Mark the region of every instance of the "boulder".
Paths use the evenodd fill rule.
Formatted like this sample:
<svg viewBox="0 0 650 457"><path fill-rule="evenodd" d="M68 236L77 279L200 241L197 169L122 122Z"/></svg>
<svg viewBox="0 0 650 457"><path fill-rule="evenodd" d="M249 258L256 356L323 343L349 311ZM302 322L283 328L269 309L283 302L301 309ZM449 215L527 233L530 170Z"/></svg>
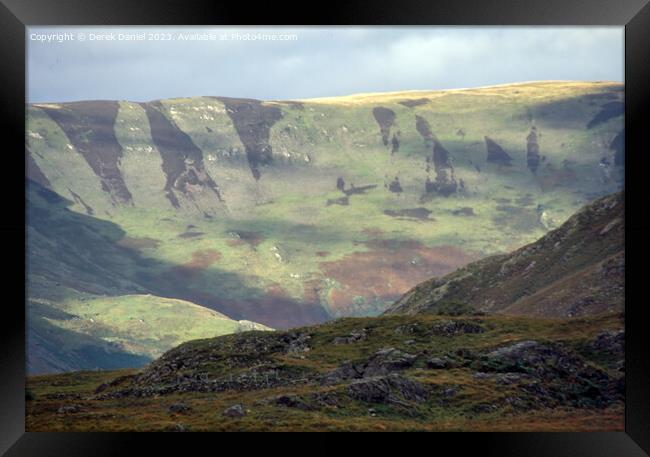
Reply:
<svg viewBox="0 0 650 457"><path fill-rule="evenodd" d="M431 327L430 334L437 336L447 336L449 337L464 334L478 334L484 332L484 328L477 323L469 321L449 320L449 321L438 323Z"/></svg>
<svg viewBox="0 0 650 457"><path fill-rule="evenodd" d="M450 366L450 361L446 358L433 357L428 360L427 361L427 367L431 369L442 369L449 368Z"/></svg>
<svg viewBox="0 0 650 457"><path fill-rule="evenodd" d="M246 412L242 404L237 404L230 407L223 411L223 415L227 417L231 417L234 418L238 417L242 417L246 415Z"/></svg>
<svg viewBox="0 0 650 457"><path fill-rule="evenodd" d="M191 408L187 405L184 403L174 403L168 407L168 411L171 413L184 413L188 412Z"/></svg>
<svg viewBox="0 0 650 457"><path fill-rule="evenodd" d="M394 403L414 402L418 403L426 400L427 394L423 385L408 378L393 373L393 375L372 377L353 381L348 387L348 394L351 398L362 401L374 403L381 403L385 404Z"/></svg>
<svg viewBox="0 0 650 457"><path fill-rule="evenodd" d="M302 398L297 395L280 395L269 400L277 405L304 410L309 410L313 408L305 402Z"/></svg>
<svg viewBox="0 0 650 457"><path fill-rule="evenodd" d="M371 356L363 370L363 377L370 377L388 374L397 371L403 370L412 367L418 356L403 352L394 348L390 347L382 349Z"/></svg>

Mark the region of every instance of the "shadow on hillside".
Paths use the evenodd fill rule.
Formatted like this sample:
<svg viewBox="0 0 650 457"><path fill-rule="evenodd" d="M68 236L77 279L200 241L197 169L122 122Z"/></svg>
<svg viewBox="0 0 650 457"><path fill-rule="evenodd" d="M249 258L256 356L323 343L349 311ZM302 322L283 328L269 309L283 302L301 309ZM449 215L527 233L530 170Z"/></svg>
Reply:
<svg viewBox="0 0 650 457"><path fill-rule="evenodd" d="M324 322L329 316L319 303L303 303L293 299L281 290L261 290L247 285L239 275L221 270L216 272L211 265L211 273L231 290L238 291L238 295L251 299L235 301L193 289L188 281L178 274L178 265L143 256L138 250L116 243L127 235L117 224L69 210L73 202L35 182L28 180L27 193L27 261L28 293L31 287L48 287L47 295L54 300L69 297L68 289L100 295L151 294L165 297L183 299L223 313L231 318L252 320L276 328L285 328ZM296 237L309 237L310 226L280 227L277 222L273 228ZM40 283L36 285L32 279L38 276Z"/></svg>

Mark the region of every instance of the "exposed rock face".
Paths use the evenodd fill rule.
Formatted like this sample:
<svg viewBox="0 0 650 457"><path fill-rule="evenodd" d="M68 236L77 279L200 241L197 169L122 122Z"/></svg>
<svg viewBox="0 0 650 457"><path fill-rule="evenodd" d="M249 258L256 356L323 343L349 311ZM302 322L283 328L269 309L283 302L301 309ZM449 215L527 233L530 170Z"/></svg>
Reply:
<svg viewBox="0 0 650 457"><path fill-rule="evenodd" d="M338 190L343 191L345 187L345 182L343 178L338 176L336 186Z"/></svg>
<svg viewBox="0 0 650 457"><path fill-rule="evenodd" d="M185 403L179 402L180 403L175 403L169 406L168 411L171 413L178 413L176 414L182 413L186 413L188 412L192 409L187 405Z"/></svg>
<svg viewBox="0 0 650 457"><path fill-rule="evenodd" d="M394 111L384 107L374 107L373 110L373 115L375 119L379 125L382 138L383 145L388 147L391 127L395 124L394 123L396 116Z"/></svg>
<svg viewBox="0 0 650 457"><path fill-rule="evenodd" d="M346 380L364 378L386 375L392 373L410 368L415 362L417 355L409 354L394 348L390 347L378 351L365 361L356 363L346 362L334 370L326 374L323 378L324 384L336 384Z"/></svg>
<svg viewBox="0 0 650 457"><path fill-rule="evenodd" d="M269 138L270 127L282 117L282 110L276 106L266 105L260 101L252 99L241 99L222 97L215 97L226 105L226 111L230 117L241 140L245 147L247 158L252 175L258 181L261 176L261 170L263 166L271 164L273 159L273 153Z"/></svg>
<svg viewBox="0 0 650 457"><path fill-rule="evenodd" d="M434 325L430 332L432 335L449 337L464 334L478 334L484 332L484 328L479 324L474 322L453 320Z"/></svg>
<svg viewBox="0 0 650 457"><path fill-rule="evenodd" d="M433 141L434 137L429 124L427 120L420 116L416 114L416 129L425 141Z"/></svg>
<svg viewBox="0 0 650 457"><path fill-rule="evenodd" d="M400 145L399 140L396 135L393 135L391 140L392 146L391 153L394 154L398 152L399 150Z"/></svg>
<svg viewBox="0 0 650 457"><path fill-rule="evenodd" d="M497 378L502 383L510 383L529 378L532 381L522 386L524 390L535 395L536 401L547 406L554 406L561 403L573 406L592 406L603 407L620 399L623 394L619 385L608 376L606 372L593 367L571 352L558 345L542 344L535 341L521 341L495 350L486 354L475 365L483 373L504 373L509 376Z"/></svg>
<svg viewBox="0 0 650 457"><path fill-rule="evenodd" d="M397 371L403 370L412 366L417 356L403 352L397 349L389 347L376 352L368 361L363 370L363 377L368 377L384 375Z"/></svg>
<svg viewBox="0 0 650 457"><path fill-rule="evenodd" d="M533 126L527 138L527 165L533 174L536 174L540 161L540 148L538 143L536 127Z"/></svg>
<svg viewBox="0 0 650 457"><path fill-rule="evenodd" d="M365 328L359 329L361 330L351 332L348 336L334 338L333 344L337 345L344 344L349 344L353 343L367 339L368 332Z"/></svg>
<svg viewBox="0 0 650 457"><path fill-rule="evenodd" d="M484 137L485 141L487 150L487 162L509 167L511 166L512 158L506 153L504 149L493 140L486 136Z"/></svg>
<svg viewBox="0 0 650 457"><path fill-rule="evenodd" d="M303 400L300 396L296 395L281 395L272 398L268 401L277 405L304 410L309 410L313 409L310 405Z"/></svg>
<svg viewBox="0 0 650 457"><path fill-rule="evenodd" d="M433 184L434 188L434 191L440 195L447 197L455 193L457 189L457 183L454 175L454 171L449 153L438 140L434 139L433 152L433 157L434 169L436 174L436 178Z"/></svg>
<svg viewBox="0 0 650 457"><path fill-rule="evenodd" d="M181 204L178 199L177 192L191 200L195 199L193 194L205 188L212 192L218 200L222 201L220 191L217 185L209 175L205 169L203 161L203 152L192 142L191 138L166 116L162 113L163 107L161 102L139 103L145 111L149 120L152 139L162 158L162 168L166 178L165 190L167 198L175 208L180 208Z"/></svg>
<svg viewBox="0 0 650 457"><path fill-rule="evenodd" d="M246 412L242 404L237 404L230 407L223 411L223 415L229 417L235 418L240 417L246 416Z"/></svg>
<svg viewBox="0 0 650 457"><path fill-rule="evenodd" d="M60 108L41 107L61 128L77 151L82 155L95 174L100 179L102 190L110 194L113 204L132 204L132 196L125 183L119 166L123 155L122 148L115 135L114 126L119 108L119 103L115 101L84 101L80 102L69 103Z"/></svg>
<svg viewBox="0 0 650 457"><path fill-rule="evenodd" d="M397 375L388 375L368 378L360 380L354 381L348 386L348 392L349 396L357 400L374 403L382 403L386 404L393 403L402 404L406 401L419 403L426 400L427 394L422 384L405 377Z"/></svg>
<svg viewBox="0 0 650 457"><path fill-rule="evenodd" d="M389 191L395 193L401 193L404 191L403 190L398 177L394 177L396 178L389 184Z"/></svg>

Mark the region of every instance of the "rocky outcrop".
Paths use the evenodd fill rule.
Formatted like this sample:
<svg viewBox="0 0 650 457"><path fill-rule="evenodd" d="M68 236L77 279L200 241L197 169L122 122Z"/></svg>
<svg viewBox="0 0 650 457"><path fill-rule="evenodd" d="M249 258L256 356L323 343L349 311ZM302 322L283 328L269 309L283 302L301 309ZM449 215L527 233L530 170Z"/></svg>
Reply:
<svg viewBox="0 0 650 457"><path fill-rule="evenodd" d="M451 157L449 153L438 140L434 139L433 150L433 162L436 175L435 181L433 183L433 191L442 196L447 197L457 192L457 183L454 174L454 169L451 161Z"/></svg>
<svg viewBox="0 0 650 457"><path fill-rule="evenodd" d="M218 186L205 170L203 159L203 152L196 146L188 135L163 113L164 108L161 102L140 103L140 105L145 111L150 124L152 139L162 158L162 168L166 177L165 190L166 197L175 208L181 208L177 193L191 200L194 200L194 194L204 189L211 191L219 202L223 200Z"/></svg>
<svg viewBox="0 0 650 457"><path fill-rule="evenodd" d="M100 181L102 190L109 194L114 205L133 205L132 196L124 181L120 167L120 162L123 156L123 150L115 135L114 126L119 108L119 103L115 101L84 101L80 102L69 103L57 108L41 105L40 108L47 113L50 118L55 121L64 132L76 150L81 154Z"/></svg>
<svg viewBox="0 0 650 457"><path fill-rule="evenodd" d="M421 403L427 399L427 393L423 385L418 382L402 376L393 374L393 375L373 377L354 381L348 386L348 395L354 399L366 402L385 404L404 404L407 402Z"/></svg>
<svg viewBox="0 0 650 457"><path fill-rule="evenodd" d="M409 354L394 348L389 347L380 350L371 355L367 360L354 363L347 361L328 373L322 378L324 383L329 385L336 384L352 379L358 379L385 375L407 369L413 366L418 356L413 354Z"/></svg>
<svg viewBox="0 0 650 457"><path fill-rule="evenodd" d="M395 112L387 108L383 107L375 107L372 111L375 119L379 126L382 139L384 146L388 146L389 142L390 135L390 131L394 123L396 117Z"/></svg>
<svg viewBox="0 0 650 457"><path fill-rule="evenodd" d="M530 170L535 175L539 166L540 160L540 148L538 142L538 138L537 131L535 126L533 126L527 138L527 165Z"/></svg>
<svg viewBox="0 0 650 457"><path fill-rule="evenodd" d="M226 106L226 111L233 123L241 141L244 145L249 166L254 179L259 181L263 167L271 164L273 160L273 151L269 139L270 128L283 116L280 107L265 104L259 100L222 97L215 97Z"/></svg>

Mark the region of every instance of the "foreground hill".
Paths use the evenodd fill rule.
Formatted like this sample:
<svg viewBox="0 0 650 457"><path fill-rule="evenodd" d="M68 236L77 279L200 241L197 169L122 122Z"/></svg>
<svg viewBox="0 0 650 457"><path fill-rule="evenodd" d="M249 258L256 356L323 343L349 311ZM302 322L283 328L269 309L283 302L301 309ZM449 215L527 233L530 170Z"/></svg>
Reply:
<svg viewBox="0 0 650 457"><path fill-rule="evenodd" d="M403 92L296 101L265 101L219 97L201 97L136 103L125 101L94 101L32 104L27 107L26 159L28 179L71 203L64 218L47 212L47 202L35 205L45 226L54 228L35 233L27 253L33 274L30 279L29 298L65 310L71 297L83 291L104 296L150 294L192 302L239 320L250 320L279 329L322 322L336 317L378 315L415 285L433 276L441 277L477 258L509 251L535 240L565 220L585 203L621 188L623 176L623 85L609 82L550 82L526 83L467 90ZM82 256L68 259L77 250L85 250Z"/></svg>
<svg viewBox="0 0 650 457"><path fill-rule="evenodd" d="M624 338L622 314L570 319L538 319L502 316L385 316L373 318L343 318L330 323L283 332L250 332L185 343L170 351L144 369L107 372L79 372L27 378L26 427L27 431L243 431L370 430L505 431L622 431L624 424Z"/></svg>
<svg viewBox="0 0 650 457"><path fill-rule="evenodd" d="M588 315L624 310L624 198L621 192L597 200L581 209L560 227L550 232L539 240L523 247L510 254L493 256L470 264L442 278L434 278L416 286L387 310L387 314L404 313L408 314L435 313L463 308L482 312L564 317Z"/></svg>

